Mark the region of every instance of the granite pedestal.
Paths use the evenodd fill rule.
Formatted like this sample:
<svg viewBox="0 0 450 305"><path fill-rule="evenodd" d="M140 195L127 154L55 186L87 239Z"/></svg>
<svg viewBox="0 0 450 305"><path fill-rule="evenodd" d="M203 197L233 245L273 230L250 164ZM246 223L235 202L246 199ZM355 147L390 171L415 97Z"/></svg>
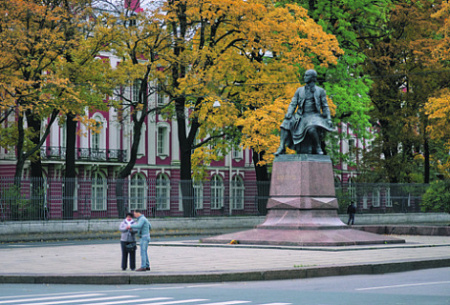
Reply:
<svg viewBox="0 0 450 305"><path fill-rule="evenodd" d="M268 212L265 221L254 229L201 239L205 243L229 243L232 239L241 244L281 245L306 246L335 246L392 243L402 243L406 241L386 236L355 230L343 223L338 216L338 203L335 193L332 164L329 156L300 154L301 155L281 155L275 158L273 165L270 195L267 206Z"/></svg>

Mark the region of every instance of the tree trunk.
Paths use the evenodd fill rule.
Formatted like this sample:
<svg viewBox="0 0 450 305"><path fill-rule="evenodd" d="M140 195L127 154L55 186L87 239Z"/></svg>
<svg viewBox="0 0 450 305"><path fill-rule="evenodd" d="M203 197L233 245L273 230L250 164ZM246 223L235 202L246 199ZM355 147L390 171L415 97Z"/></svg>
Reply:
<svg viewBox="0 0 450 305"><path fill-rule="evenodd" d="M40 153L40 149L39 149L36 154L35 158L31 158L30 165L31 194L31 205L29 208L30 213L37 214L44 206L44 190L42 181L43 179L43 173ZM37 118L29 111L27 111L26 115L28 126L28 128L32 128L34 132L30 139L34 146L40 148L40 140L41 124L41 120ZM28 219L38 219L40 215L28 215Z"/></svg>
<svg viewBox="0 0 450 305"><path fill-rule="evenodd" d="M270 188L269 176L268 171L267 165L261 166L257 163L263 159L265 152L257 153L253 150L252 157L256 173L257 193L258 191L257 198L257 204L258 210L260 215L267 215L267 202L269 198Z"/></svg>
<svg viewBox="0 0 450 305"><path fill-rule="evenodd" d="M428 139L426 135L424 133L424 183L429 184L430 182L430 152Z"/></svg>
<svg viewBox="0 0 450 305"><path fill-rule="evenodd" d="M25 134L23 124L23 119L24 119L22 115L18 115L18 136L16 150L17 158L16 169L14 179L14 183L17 188L20 188L24 165L26 159L24 154L23 147L24 149Z"/></svg>
<svg viewBox="0 0 450 305"><path fill-rule="evenodd" d="M128 209L125 203L126 201L124 189L124 185L126 185L126 179L130 174L136 163L139 144L140 142L142 126L144 121L143 116L138 120L135 118L136 114L133 114L133 119L134 123L133 128L133 140L131 149L130 154L130 159L127 164L119 173L117 178L115 190L116 190L116 195L117 209L119 218L124 218L126 213Z"/></svg>
<svg viewBox="0 0 450 305"><path fill-rule="evenodd" d="M73 219L74 195L75 195L76 187L75 181L76 177L75 163L76 145L76 126L78 122L74 121L75 115L72 113L68 113L66 120L66 142L65 153L66 157L65 166L64 186L63 201L63 219Z"/></svg>
<svg viewBox="0 0 450 305"><path fill-rule="evenodd" d="M191 154L192 144L190 138L187 134L185 111L185 98L180 96L175 103L178 129L178 140L180 148L180 175L183 210L184 217L191 217L195 216L194 196L191 170L192 165L191 162ZM190 132L194 132L195 126L192 126Z"/></svg>

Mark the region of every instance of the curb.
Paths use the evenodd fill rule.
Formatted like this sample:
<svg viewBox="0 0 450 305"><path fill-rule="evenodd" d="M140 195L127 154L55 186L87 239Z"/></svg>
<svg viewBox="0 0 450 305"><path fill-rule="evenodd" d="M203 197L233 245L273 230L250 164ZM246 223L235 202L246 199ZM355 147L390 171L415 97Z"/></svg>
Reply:
<svg viewBox="0 0 450 305"><path fill-rule="evenodd" d="M435 268L450 267L450 258L443 259L393 261L389 262L357 265L324 266L320 267L303 267L292 269L271 270L259 271L217 272L197 273L163 274L151 274L147 275L93 274L67 275L47 274L0 274L0 284L95 284L99 285L158 284L192 283L248 281L284 280L336 276L371 274L382 274Z"/></svg>
<svg viewBox="0 0 450 305"><path fill-rule="evenodd" d="M120 231L96 231L94 232L75 232L53 233L40 233L18 234L6 234L0 235L1 239L1 243L34 242L68 240L110 239L117 239L120 235ZM408 235L431 236L450 236L450 225L443 226L431 225L355 225L350 228L371 233L384 235ZM249 229L249 227L237 227L232 229L226 228L195 229L175 230L152 230L151 234L151 238L177 237L184 236L206 236L217 235L236 232Z"/></svg>

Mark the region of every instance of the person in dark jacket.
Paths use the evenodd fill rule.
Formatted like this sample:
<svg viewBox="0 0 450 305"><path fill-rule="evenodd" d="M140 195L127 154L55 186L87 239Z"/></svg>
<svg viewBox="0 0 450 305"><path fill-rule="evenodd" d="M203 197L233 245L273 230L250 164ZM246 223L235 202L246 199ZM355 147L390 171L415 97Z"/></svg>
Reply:
<svg viewBox="0 0 450 305"><path fill-rule="evenodd" d="M128 254L130 258L130 269L134 271L136 267L136 246L135 231L127 229L129 226L135 224L135 223L132 217L134 216L130 213L127 213L125 219L121 223L119 227L121 234L121 240L122 260L121 267L124 272L127 268Z"/></svg>
<svg viewBox="0 0 450 305"><path fill-rule="evenodd" d="M356 207L353 201L352 201L350 205L349 205L347 209L347 213L349 216L348 221L348 225L349 225L351 221L353 226L354 224L354 220L356 211Z"/></svg>

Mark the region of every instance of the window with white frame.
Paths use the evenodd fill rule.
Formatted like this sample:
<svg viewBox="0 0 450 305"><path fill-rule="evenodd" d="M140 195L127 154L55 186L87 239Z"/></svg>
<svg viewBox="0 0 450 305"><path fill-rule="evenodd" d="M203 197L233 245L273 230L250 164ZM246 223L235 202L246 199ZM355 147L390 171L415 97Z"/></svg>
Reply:
<svg viewBox="0 0 450 305"><path fill-rule="evenodd" d="M139 102L139 96L141 84L141 81L139 80L135 80L133 83L131 90L132 92L132 101L135 103Z"/></svg>
<svg viewBox="0 0 450 305"><path fill-rule="evenodd" d="M223 207L224 205L224 187L222 178L218 175L214 175L211 180L211 209L219 209Z"/></svg>
<svg viewBox="0 0 450 305"><path fill-rule="evenodd" d="M67 124L66 121L60 129L60 139L61 139L60 143L60 147L62 148L66 148L67 143L66 139L67 131Z"/></svg>
<svg viewBox="0 0 450 305"><path fill-rule="evenodd" d="M106 128L107 126L105 118L100 114L96 113L93 117L95 121L95 130L91 130L91 142L90 157L94 160L106 160Z"/></svg>
<svg viewBox="0 0 450 305"><path fill-rule="evenodd" d="M355 184L352 178L349 178L348 183L348 192L350 196L351 200L356 201L357 199L356 185Z"/></svg>
<svg viewBox="0 0 450 305"><path fill-rule="evenodd" d="M351 161L355 160L356 152L355 154L356 147L356 143L355 139L349 139L348 142L348 151L349 157Z"/></svg>
<svg viewBox="0 0 450 305"><path fill-rule="evenodd" d="M156 185L156 205L158 210L169 210L170 208L170 181L166 174L160 174L157 176Z"/></svg>
<svg viewBox="0 0 450 305"><path fill-rule="evenodd" d="M100 148L100 132L92 131L92 144L91 148L94 150L99 150Z"/></svg>
<svg viewBox="0 0 450 305"><path fill-rule="evenodd" d="M233 149L233 153L232 158L238 160L242 160L243 158L243 153L242 149L238 148L234 148L236 149Z"/></svg>
<svg viewBox="0 0 450 305"><path fill-rule="evenodd" d="M390 187L387 187L385 191L386 193L385 192L386 200L386 207L392 207L393 205L393 204L391 196L391 191Z"/></svg>
<svg viewBox="0 0 450 305"><path fill-rule="evenodd" d="M146 151L145 146L146 148L146 128L147 128L145 123L144 123L141 128L141 132L138 149L138 155L140 156L144 156Z"/></svg>
<svg viewBox="0 0 450 305"><path fill-rule="evenodd" d="M194 200L195 208L196 210L203 209L203 182L194 180L193 186L194 194Z"/></svg>
<svg viewBox="0 0 450 305"><path fill-rule="evenodd" d="M130 188L129 209L130 211L139 210L146 210L147 194L147 185L146 180L144 175L140 173L136 173L138 174L133 175L130 181Z"/></svg>
<svg viewBox="0 0 450 305"><path fill-rule="evenodd" d="M244 186L243 179L239 176L237 175L233 177L231 187L231 205L233 210L237 210L244 209Z"/></svg>
<svg viewBox="0 0 450 305"><path fill-rule="evenodd" d="M374 188L372 194L372 206L375 207L380 207L380 189L378 188Z"/></svg>
<svg viewBox="0 0 450 305"><path fill-rule="evenodd" d="M107 194L106 195L107 190L107 186L106 179L103 173L96 171L98 172L95 172L92 178L91 197L91 209L94 211L101 211L106 210Z"/></svg>
<svg viewBox="0 0 450 305"><path fill-rule="evenodd" d="M92 117L95 121L95 130L90 131L92 135L91 138L91 148L95 150L97 150L103 148L102 145L102 137L104 133L103 128L104 130L103 122L103 118L99 115L97 114Z"/></svg>
<svg viewBox="0 0 450 305"><path fill-rule="evenodd" d="M158 83L157 86L157 105L160 106L164 105L165 103L165 101L163 89L163 85L160 83Z"/></svg>
<svg viewBox="0 0 450 305"><path fill-rule="evenodd" d="M364 193L363 196L363 209L368 209L368 197L367 193Z"/></svg>
<svg viewBox="0 0 450 305"><path fill-rule="evenodd" d="M165 157L169 155L169 131L168 127L163 125L159 125L157 129L157 155L160 157Z"/></svg>

